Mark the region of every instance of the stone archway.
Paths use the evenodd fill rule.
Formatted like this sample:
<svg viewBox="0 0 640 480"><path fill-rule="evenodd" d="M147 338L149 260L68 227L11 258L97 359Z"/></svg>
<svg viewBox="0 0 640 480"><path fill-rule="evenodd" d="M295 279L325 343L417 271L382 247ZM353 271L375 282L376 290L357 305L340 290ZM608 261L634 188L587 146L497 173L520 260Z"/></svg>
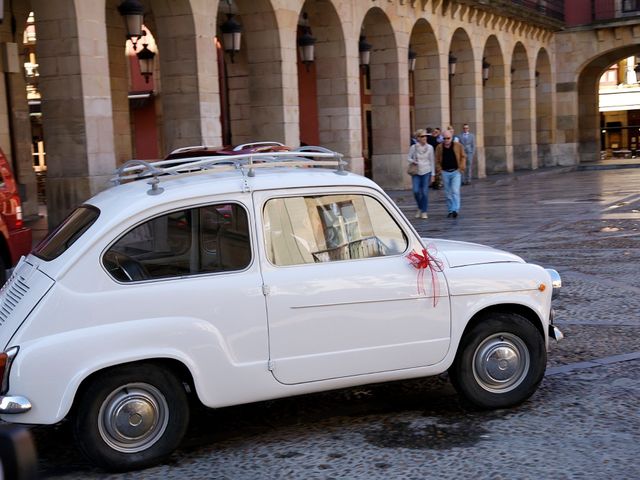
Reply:
<svg viewBox="0 0 640 480"><path fill-rule="evenodd" d="M487 40L483 54L483 62L488 63L488 78L483 83L483 110L485 157L485 172L489 174L509 171L510 151L507 146L507 134L508 124L507 120L505 64L502 50L496 37L492 35Z"/></svg>
<svg viewBox="0 0 640 480"><path fill-rule="evenodd" d="M635 54L638 50L638 30L636 24L627 22L614 22L610 24L599 25L597 29L588 29L576 28L556 33L554 40L557 47L554 51L554 66L556 70L556 140L554 145L556 164L565 165L600 160L600 136L598 102L598 84L601 76L611 64L622 58ZM581 55L576 55L575 51L580 51Z"/></svg>
<svg viewBox="0 0 640 480"><path fill-rule="evenodd" d="M591 60L581 69L578 84L578 151L580 162L597 161L600 157L600 119L598 99L598 88L600 78L610 65L626 57L637 54L638 50L638 45L629 45L605 53Z"/></svg>
<svg viewBox="0 0 640 480"><path fill-rule="evenodd" d="M512 83L511 87L512 97L511 107L512 127L513 161L514 169L531 169L537 156L536 147L533 142L534 124L532 117L532 73L525 48L521 42L517 42L513 51L511 67L511 74Z"/></svg>

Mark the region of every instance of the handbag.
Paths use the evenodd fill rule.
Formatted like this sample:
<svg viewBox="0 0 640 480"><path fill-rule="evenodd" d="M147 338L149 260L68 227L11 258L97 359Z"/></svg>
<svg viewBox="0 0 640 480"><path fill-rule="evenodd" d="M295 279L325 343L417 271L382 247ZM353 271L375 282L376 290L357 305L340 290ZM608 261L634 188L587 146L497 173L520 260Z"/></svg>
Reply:
<svg viewBox="0 0 640 480"><path fill-rule="evenodd" d="M418 164L416 163L410 162L408 167L407 170L407 174L412 175L417 175L418 173Z"/></svg>

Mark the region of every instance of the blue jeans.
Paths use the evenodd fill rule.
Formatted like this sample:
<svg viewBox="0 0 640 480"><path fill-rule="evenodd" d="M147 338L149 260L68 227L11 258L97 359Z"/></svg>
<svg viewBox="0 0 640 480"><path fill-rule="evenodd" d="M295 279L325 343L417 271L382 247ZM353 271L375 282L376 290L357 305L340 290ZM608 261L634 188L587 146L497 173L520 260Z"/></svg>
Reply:
<svg viewBox="0 0 640 480"><path fill-rule="evenodd" d="M429 185L431 177L431 172L429 172L424 175L412 175L412 190L418 207L421 212L427 212L428 206L428 195Z"/></svg>
<svg viewBox="0 0 640 480"><path fill-rule="evenodd" d="M464 176L464 180L466 183L470 183L472 179L472 175L473 159L474 153L472 152L467 152L465 149L466 159L466 167Z"/></svg>
<svg viewBox="0 0 640 480"><path fill-rule="evenodd" d="M460 197L461 175L459 169L452 172L442 171L442 172L442 176L448 212L458 212L460 208Z"/></svg>

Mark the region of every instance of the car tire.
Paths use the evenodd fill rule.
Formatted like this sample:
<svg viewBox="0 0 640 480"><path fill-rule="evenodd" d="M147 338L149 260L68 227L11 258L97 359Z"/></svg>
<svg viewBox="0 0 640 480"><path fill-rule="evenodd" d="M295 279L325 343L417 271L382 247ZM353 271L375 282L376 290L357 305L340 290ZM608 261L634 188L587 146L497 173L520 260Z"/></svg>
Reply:
<svg viewBox="0 0 640 480"><path fill-rule="evenodd" d="M179 445L186 431L189 420L189 409L187 396L183 384L172 372L149 364L139 364L110 369L92 380L79 396L73 425L74 435L80 449L90 461L110 471L125 471L143 468L162 462Z"/></svg>
<svg viewBox="0 0 640 480"><path fill-rule="evenodd" d="M450 378L457 391L474 406L485 409L505 408L520 404L530 397L536 390L544 375L547 358L544 338L540 331L529 321L520 315L509 313L494 313L483 318L466 333L462 339L455 360L449 371Z"/></svg>

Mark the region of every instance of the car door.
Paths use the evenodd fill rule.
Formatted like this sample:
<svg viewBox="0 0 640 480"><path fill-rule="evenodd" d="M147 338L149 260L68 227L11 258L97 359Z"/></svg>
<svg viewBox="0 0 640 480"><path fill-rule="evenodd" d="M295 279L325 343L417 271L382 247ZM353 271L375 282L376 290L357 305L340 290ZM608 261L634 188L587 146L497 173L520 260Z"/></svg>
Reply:
<svg viewBox="0 0 640 480"><path fill-rule="evenodd" d="M190 355L201 360L200 369L213 358L214 351L222 351L234 366L236 379L227 378L232 383L246 373L250 375L257 361L264 365L268 356L266 317L261 274L253 245L250 213L244 202L248 194L229 195L228 201L219 201L193 207L177 208L143 221L122 235L102 255L102 265L115 282L108 282L102 289L102 298L113 297L108 315L123 321L144 318L174 318L176 341L185 337L187 330L181 332L181 324L196 325L203 330L202 335L190 350ZM211 381L210 388L220 388L220 382L215 387Z"/></svg>
<svg viewBox="0 0 640 480"><path fill-rule="evenodd" d="M290 384L431 365L443 359L450 344L450 309L446 282L442 272L417 270L407 259L408 252L422 250L420 242L387 198L371 190L338 191L317 193L307 189L285 195L268 192L255 192L254 199L262 224L260 246L265 251L261 258L269 328L270 368L278 381Z"/></svg>

